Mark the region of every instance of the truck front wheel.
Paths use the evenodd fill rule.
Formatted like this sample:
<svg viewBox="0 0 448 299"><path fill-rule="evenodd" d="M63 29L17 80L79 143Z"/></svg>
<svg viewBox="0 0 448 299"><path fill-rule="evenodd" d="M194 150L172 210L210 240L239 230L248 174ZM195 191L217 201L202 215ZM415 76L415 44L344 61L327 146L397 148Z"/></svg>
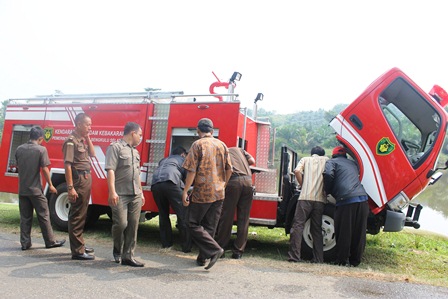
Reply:
<svg viewBox="0 0 448 299"><path fill-rule="evenodd" d="M328 204L325 206L324 213L322 219L323 248L324 252L324 262L330 262L335 260L336 254L336 240L334 224L334 207L332 204ZM310 231L310 219L305 224L303 233L301 254L302 258L307 259L312 259L313 255L312 251L313 245L313 240Z"/></svg>
<svg viewBox="0 0 448 299"><path fill-rule="evenodd" d="M68 231L68 218L70 207L70 203L68 199L67 187L66 183L61 183L63 184L58 185L56 189L57 189L57 194L51 194L49 205L50 215L52 223L58 230L64 231Z"/></svg>

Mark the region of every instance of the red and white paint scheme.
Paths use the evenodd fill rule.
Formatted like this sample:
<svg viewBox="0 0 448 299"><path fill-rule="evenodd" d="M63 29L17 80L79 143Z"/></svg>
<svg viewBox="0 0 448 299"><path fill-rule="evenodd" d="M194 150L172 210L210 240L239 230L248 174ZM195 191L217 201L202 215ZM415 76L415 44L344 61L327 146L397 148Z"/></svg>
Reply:
<svg viewBox="0 0 448 299"><path fill-rule="evenodd" d="M420 205L414 212L414 207L408 209L409 215L404 215L401 211L409 205L410 201L426 188L431 183L440 178L441 173L436 173L437 161L445 139L447 123L447 114L443 107L448 103L447 93L437 85L428 95L398 68L393 68L374 81L364 92L343 111L330 122L337 134L337 139L346 146L351 155L360 164L362 183L370 198L369 202L372 214L369 230L373 233L377 233L382 226L385 231L400 231L405 224L419 228L418 220Z"/></svg>
<svg viewBox="0 0 448 299"><path fill-rule="evenodd" d="M91 160L93 184L88 215L88 225L93 224L101 214L110 213L107 200L108 195L106 173L104 169L106 148L111 143L121 138L124 125L131 120L142 126L144 141L137 148L141 156L142 181L146 202L142 209L142 220L156 216L158 211L150 190L152 175L160 160L168 155L177 145L188 149L197 138L196 127L198 120L204 117L212 119L215 128L214 135L229 146L238 146L244 148L255 158L257 167L253 168L253 183L256 190L250 216L250 224L285 228L288 234L294 211L290 203L297 199L298 191L293 172L298 160L297 153L286 147L282 147L279 170L274 164L273 131L269 122L256 117L256 99L252 118L247 115L247 109L240 106L237 94L233 93L241 74L235 73L228 82L217 81L210 86L208 95L185 95L181 92L157 92L67 95L59 94L22 99L11 99L7 106L0 152L0 192L18 193L18 175L14 156L16 147L28 141L30 128L36 124L45 129L45 143L50 157L52 182L58 188L58 195L50 195L46 189L53 224L63 230L67 228L68 211L70 206L67 197L62 151L63 141L73 131L75 115L83 111L92 118L91 139L95 147L96 157ZM448 101L448 96L442 88L435 86L428 95L400 70L393 68L378 78L354 101L330 122L337 137L360 166L363 184L368 193L371 212L368 228L369 233L378 233L381 228L387 231L400 231L405 224L418 228L419 206L408 209L408 215L401 211L409 205L411 200L442 175L437 170L438 156L443 146L447 127L447 115L443 107ZM325 210L322 225L326 261L331 259L335 249L335 240L333 220L333 207L330 203ZM311 254L312 241L308 222L305 226L303 251L304 256ZM227 88L227 93L217 94L215 88Z"/></svg>

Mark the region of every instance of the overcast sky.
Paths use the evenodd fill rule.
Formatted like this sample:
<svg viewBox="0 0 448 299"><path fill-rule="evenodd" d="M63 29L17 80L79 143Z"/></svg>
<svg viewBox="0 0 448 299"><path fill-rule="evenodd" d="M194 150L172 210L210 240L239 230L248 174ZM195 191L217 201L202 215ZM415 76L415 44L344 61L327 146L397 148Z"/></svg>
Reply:
<svg viewBox="0 0 448 299"><path fill-rule="evenodd" d="M216 81L212 71L223 81L228 81L234 71L240 72L242 77L235 90L244 106L251 108L257 93L262 92L265 96L259 107L281 113L332 108L336 104L351 102L376 78L392 67L399 67L427 92L436 83L448 89L448 55L446 5L444 1L385 1L381 0L371 1L324 0L318 1L236 1L232 0L220 1L168 1L58 0L0 0L0 100L50 94L57 90L67 94L79 93L132 92L144 91L144 87L161 88L165 91L183 91L187 94L207 94L211 83Z"/></svg>

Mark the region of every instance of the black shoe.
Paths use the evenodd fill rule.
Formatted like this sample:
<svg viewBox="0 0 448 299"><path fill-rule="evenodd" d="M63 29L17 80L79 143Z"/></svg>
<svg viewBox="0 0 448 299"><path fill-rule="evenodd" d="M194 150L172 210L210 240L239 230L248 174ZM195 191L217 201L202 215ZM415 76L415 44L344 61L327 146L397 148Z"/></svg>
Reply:
<svg viewBox="0 0 448 299"><path fill-rule="evenodd" d="M132 258L133 259L123 259L121 262L122 265L126 265L134 267L144 267L144 264L139 262Z"/></svg>
<svg viewBox="0 0 448 299"><path fill-rule="evenodd" d="M84 254L72 255L72 260L94 260L95 258L95 256L87 254L88 253L82 253Z"/></svg>
<svg viewBox="0 0 448 299"><path fill-rule="evenodd" d="M119 254L113 253L113 255L115 263L120 263L121 261L121 255Z"/></svg>
<svg viewBox="0 0 448 299"><path fill-rule="evenodd" d="M91 254L89 253L94 253L94 249L89 247L85 247L85 253Z"/></svg>
<svg viewBox="0 0 448 299"><path fill-rule="evenodd" d="M46 248L51 248L60 247L64 245L66 241L64 238L63 240L59 241L56 240L56 241L51 244L46 246Z"/></svg>
<svg viewBox="0 0 448 299"><path fill-rule="evenodd" d="M182 248L182 252L185 253L190 253L192 251L191 248Z"/></svg>
<svg viewBox="0 0 448 299"><path fill-rule="evenodd" d="M305 262L301 259L297 260L292 258L288 258L288 260L286 261L293 263L302 263Z"/></svg>
<svg viewBox="0 0 448 299"><path fill-rule="evenodd" d="M222 255L224 252L224 251L221 247L220 250L215 255L210 258L210 262L209 263L205 268L207 270L208 270L212 267L214 266L214 265L217 261Z"/></svg>
<svg viewBox="0 0 448 299"><path fill-rule="evenodd" d="M196 264L199 266L205 266L206 261L204 260L206 259L200 259L199 256L196 260Z"/></svg>
<svg viewBox="0 0 448 299"><path fill-rule="evenodd" d="M231 257L233 258L231 259L241 259L242 257L242 253L233 253Z"/></svg>
<svg viewBox="0 0 448 299"><path fill-rule="evenodd" d="M21 250L25 251L26 250L30 249L32 246L32 244L26 244L28 245L23 245L21 246Z"/></svg>

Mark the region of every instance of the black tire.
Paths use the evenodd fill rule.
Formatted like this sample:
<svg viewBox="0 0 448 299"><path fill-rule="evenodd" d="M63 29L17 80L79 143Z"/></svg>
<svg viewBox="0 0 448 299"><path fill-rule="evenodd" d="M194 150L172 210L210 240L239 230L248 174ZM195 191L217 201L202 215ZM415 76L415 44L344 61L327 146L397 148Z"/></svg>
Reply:
<svg viewBox="0 0 448 299"><path fill-rule="evenodd" d="M51 194L49 204L50 216L53 226L57 229L61 231L68 231L68 215L70 207L70 203L68 199L67 186L65 182L57 186L57 194Z"/></svg>
<svg viewBox="0 0 448 299"><path fill-rule="evenodd" d="M336 240L334 224L334 205L330 204L326 204L323 215L322 220L322 225L324 257L324 262L331 262L335 260L336 256ZM302 241L301 254L301 258L309 260L313 258L312 247L313 242L312 237L310 233L310 219L305 223Z"/></svg>
<svg viewBox="0 0 448 299"><path fill-rule="evenodd" d="M99 218L102 213L102 207L94 205L89 205L87 212L86 221L84 227L85 229L89 229L93 227L95 225Z"/></svg>

